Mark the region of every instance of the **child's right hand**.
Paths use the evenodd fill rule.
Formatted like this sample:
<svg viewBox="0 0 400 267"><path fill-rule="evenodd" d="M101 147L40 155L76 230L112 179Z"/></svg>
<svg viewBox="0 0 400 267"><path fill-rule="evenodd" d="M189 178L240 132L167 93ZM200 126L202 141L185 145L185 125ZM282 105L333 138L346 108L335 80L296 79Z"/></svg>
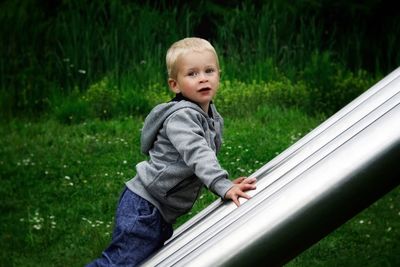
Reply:
<svg viewBox="0 0 400 267"><path fill-rule="evenodd" d="M233 181L234 185L231 189L229 189L225 195L224 199L231 199L238 207L240 206L239 197L242 197L248 199L252 198L247 194L245 192L249 190L253 190L256 189L256 178L251 178L241 177L239 178L238 178Z"/></svg>

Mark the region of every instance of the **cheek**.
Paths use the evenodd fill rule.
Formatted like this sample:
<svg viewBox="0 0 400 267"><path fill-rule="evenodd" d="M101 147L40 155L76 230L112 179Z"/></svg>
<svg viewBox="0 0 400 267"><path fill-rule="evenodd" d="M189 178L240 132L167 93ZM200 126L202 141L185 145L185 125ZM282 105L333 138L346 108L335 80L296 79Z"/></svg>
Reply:
<svg viewBox="0 0 400 267"><path fill-rule="evenodd" d="M193 83L189 81L185 81L181 83L181 88L183 88L183 90L191 90L192 88L193 87L194 87Z"/></svg>
<svg viewBox="0 0 400 267"><path fill-rule="evenodd" d="M185 80L182 84L183 87L190 87L192 83L191 82L190 80Z"/></svg>
<svg viewBox="0 0 400 267"><path fill-rule="evenodd" d="M219 78L217 78L213 80L214 85L217 89L219 86Z"/></svg>

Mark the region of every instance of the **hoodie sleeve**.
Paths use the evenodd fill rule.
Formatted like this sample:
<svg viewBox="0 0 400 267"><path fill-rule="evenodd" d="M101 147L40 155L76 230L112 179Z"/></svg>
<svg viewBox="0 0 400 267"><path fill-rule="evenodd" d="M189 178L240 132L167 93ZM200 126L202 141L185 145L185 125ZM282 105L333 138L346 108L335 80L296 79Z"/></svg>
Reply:
<svg viewBox="0 0 400 267"><path fill-rule="evenodd" d="M205 137L206 135L202 126L202 115L198 112L190 108L184 108L172 114L166 122L166 132L171 142L177 150L185 162L193 171L200 180L213 192L222 197L224 197L226 193L234 184L227 178L228 174L220 165L215 153L208 145Z"/></svg>

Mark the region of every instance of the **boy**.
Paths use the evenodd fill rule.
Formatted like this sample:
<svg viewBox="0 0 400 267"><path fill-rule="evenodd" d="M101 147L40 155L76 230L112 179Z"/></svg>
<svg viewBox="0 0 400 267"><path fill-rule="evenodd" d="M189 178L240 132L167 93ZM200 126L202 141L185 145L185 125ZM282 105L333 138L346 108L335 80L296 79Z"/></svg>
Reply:
<svg viewBox="0 0 400 267"><path fill-rule="evenodd" d="M238 197L251 198L244 192L255 189L256 179L241 177L232 182L228 178L228 173L219 165L216 155L221 145L221 136L223 121L212 102L219 85L220 72L218 58L214 48L208 41L198 38L185 38L173 44L167 52L166 59L169 79L168 83L170 88L177 96L169 102L156 106L146 118L141 135L141 151L149 156L149 160L140 163L136 166L137 176L126 183L126 188L120 199L116 215L112 243L103 253L102 258L93 262L88 266L136 266L164 244L172 235L172 225L177 217L188 212L192 207L204 185L214 193L225 199L231 199L238 207L240 203Z"/></svg>

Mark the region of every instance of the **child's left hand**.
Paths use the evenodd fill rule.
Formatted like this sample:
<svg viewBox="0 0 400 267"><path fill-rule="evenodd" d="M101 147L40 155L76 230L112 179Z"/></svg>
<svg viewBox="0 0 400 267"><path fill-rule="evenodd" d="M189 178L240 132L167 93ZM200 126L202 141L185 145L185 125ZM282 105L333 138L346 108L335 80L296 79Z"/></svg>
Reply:
<svg viewBox="0 0 400 267"><path fill-rule="evenodd" d="M238 206L240 206L240 202L239 202L238 198L241 197L248 199L250 199L250 196L243 192L250 190L252 190L256 189L256 185L255 184L257 180L254 178L240 177L234 180L233 179L234 186L229 190L228 191L225 196L225 199L230 199Z"/></svg>

